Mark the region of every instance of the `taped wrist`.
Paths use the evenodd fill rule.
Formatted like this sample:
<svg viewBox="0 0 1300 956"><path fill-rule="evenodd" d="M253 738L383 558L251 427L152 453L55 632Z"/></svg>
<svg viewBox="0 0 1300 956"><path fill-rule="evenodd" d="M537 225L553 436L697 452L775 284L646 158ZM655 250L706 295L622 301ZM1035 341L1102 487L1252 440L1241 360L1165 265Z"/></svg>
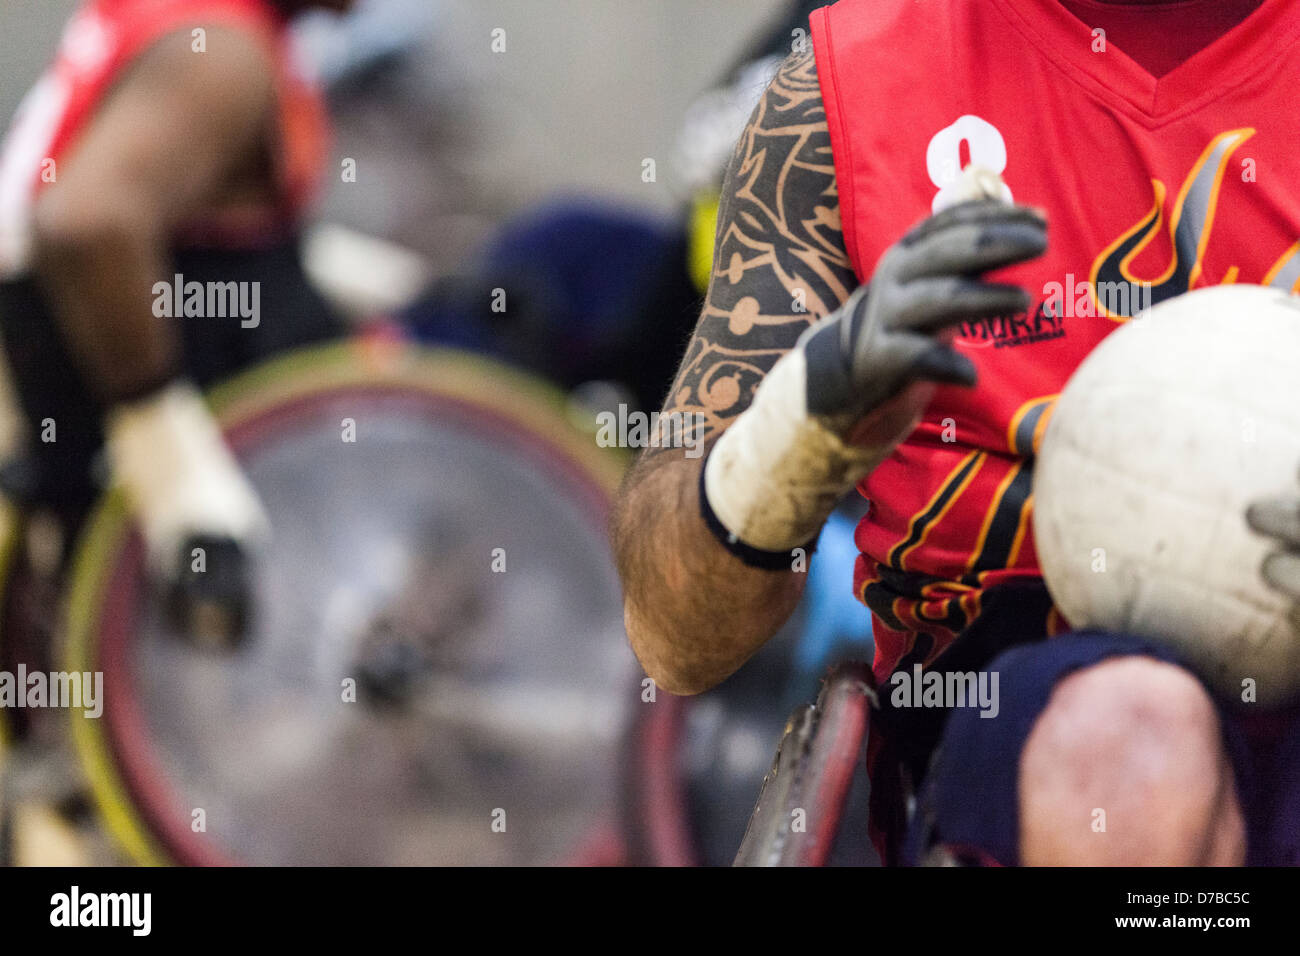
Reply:
<svg viewBox="0 0 1300 956"><path fill-rule="evenodd" d="M123 487L149 546L150 557L162 571L168 571L177 546L185 534L204 533L242 540L261 537L267 525L257 496L240 471L199 391L190 383L180 379L141 401L116 405L106 419L107 447L115 481Z"/></svg>
<svg viewBox="0 0 1300 956"><path fill-rule="evenodd" d="M752 547L726 528L711 507L705 485L707 462L706 458L706 468L701 470L699 496L701 517L708 529L724 548L748 566L763 570L785 571L793 568L794 549L770 551ZM817 535L799 547L808 556L815 551Z"/></svg>
<svg viewBox="0 0 1300 956"><path fill-rule="evenodd" d="M775 555L781 556L780 568L789 569L792 549L808 546L838 503L889 451L847 444L825 421L807 412L807 367L804 352L797 348L780 359L758 388L752 405L724 432L705 459L700 492L702 514L707 525L729 551L756 567L777 567Z"/></svg>

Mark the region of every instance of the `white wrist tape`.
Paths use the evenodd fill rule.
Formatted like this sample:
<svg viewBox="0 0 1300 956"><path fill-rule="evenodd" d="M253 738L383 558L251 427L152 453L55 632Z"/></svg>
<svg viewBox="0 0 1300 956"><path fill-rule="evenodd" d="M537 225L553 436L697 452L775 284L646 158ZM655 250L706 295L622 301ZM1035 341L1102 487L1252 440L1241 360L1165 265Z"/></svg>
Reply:
<svg viewBox="0 0 1300 956"><path fill-rule="evenodd" d="M752 405L719 437L706 462L703 485L709 509L729 534L751 548L772 552L788 551L809 542L844 495L888 454L889 449L864 448L845 443L829 426L806 411L807 364L802 349L796 348L781 358L757 389Z"/></svg>
<svg viewBox="0 0 1300 956"><path fill-rule="evenodd" d="M107 445L114 480L123 487L144 534L152 567L166 577L174 576L179 547L189 534L225 536L252 547L266 543L270 527L256 494L235 461L199 392L188 383L174 383L147 399L113 408L106 421Z"/></svg>

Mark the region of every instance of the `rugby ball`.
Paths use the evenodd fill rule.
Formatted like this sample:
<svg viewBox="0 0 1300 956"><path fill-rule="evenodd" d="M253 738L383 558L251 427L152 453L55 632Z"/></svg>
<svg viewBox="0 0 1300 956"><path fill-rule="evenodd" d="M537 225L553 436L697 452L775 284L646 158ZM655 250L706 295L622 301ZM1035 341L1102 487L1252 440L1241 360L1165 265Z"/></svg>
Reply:
<svg viewBox="0 0 1300 956"><path fill-rule="evenodd" d="M1247 528L1247 504L1260 497L1300 489L1300 298L1263 286L1227 285L1194 291L1154 306L1108 335L1080 365L1057 400L1033 469L1033 528L1040 566L1055 604L1074 629L1097 628L1162 642L1171 647L1217 691L1235 700L1276 703L1300 691L1300 641L1290 619L1291 603L1263 583L1259 566L1272 544Z"/></svg>

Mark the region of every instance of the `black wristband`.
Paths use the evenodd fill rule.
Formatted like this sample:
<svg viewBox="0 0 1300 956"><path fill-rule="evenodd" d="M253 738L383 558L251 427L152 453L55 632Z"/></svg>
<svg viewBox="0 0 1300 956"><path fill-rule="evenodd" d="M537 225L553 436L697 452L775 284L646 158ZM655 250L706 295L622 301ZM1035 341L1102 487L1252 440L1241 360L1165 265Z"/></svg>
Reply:
<svg viewBox="0 0 1300 956"><path fill-rule="evenodd" d="M752 547L741 540L724 526L714 512L708 500L705 484L705 475L708 459L707 454L701 471L698 493L701 516L706 526L723 547L749 567L773 571L793 571L794 550L803 550L808 558L815 550L818 537L814 536L810 541L801 547L783 551L770 551Z"/></svg>

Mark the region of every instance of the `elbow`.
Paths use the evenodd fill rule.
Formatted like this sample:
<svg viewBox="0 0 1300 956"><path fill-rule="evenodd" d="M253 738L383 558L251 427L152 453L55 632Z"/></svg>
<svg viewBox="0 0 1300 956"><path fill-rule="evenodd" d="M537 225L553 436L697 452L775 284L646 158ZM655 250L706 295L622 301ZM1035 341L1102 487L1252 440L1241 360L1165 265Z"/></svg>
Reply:
<svg viewBox="0 0 1300 956"><path fill-rule="evenodd" d="M652 680L657 688L675 696L694 696L710 690L717 686L717 682L700 679L697 675L684 668L662 663L655 663L648 666L643 662L643 667L647 676Z"/></svg>
<svg viewBox="0 0 1300 956"><path fill-rule="evenodd" d="M676 696L693 696L707 691L719 684L722 679L703 674L695 662L643 621L639 621L630 606L625 606L625 627L632 650L645 673L658 688Z"/></svg>

